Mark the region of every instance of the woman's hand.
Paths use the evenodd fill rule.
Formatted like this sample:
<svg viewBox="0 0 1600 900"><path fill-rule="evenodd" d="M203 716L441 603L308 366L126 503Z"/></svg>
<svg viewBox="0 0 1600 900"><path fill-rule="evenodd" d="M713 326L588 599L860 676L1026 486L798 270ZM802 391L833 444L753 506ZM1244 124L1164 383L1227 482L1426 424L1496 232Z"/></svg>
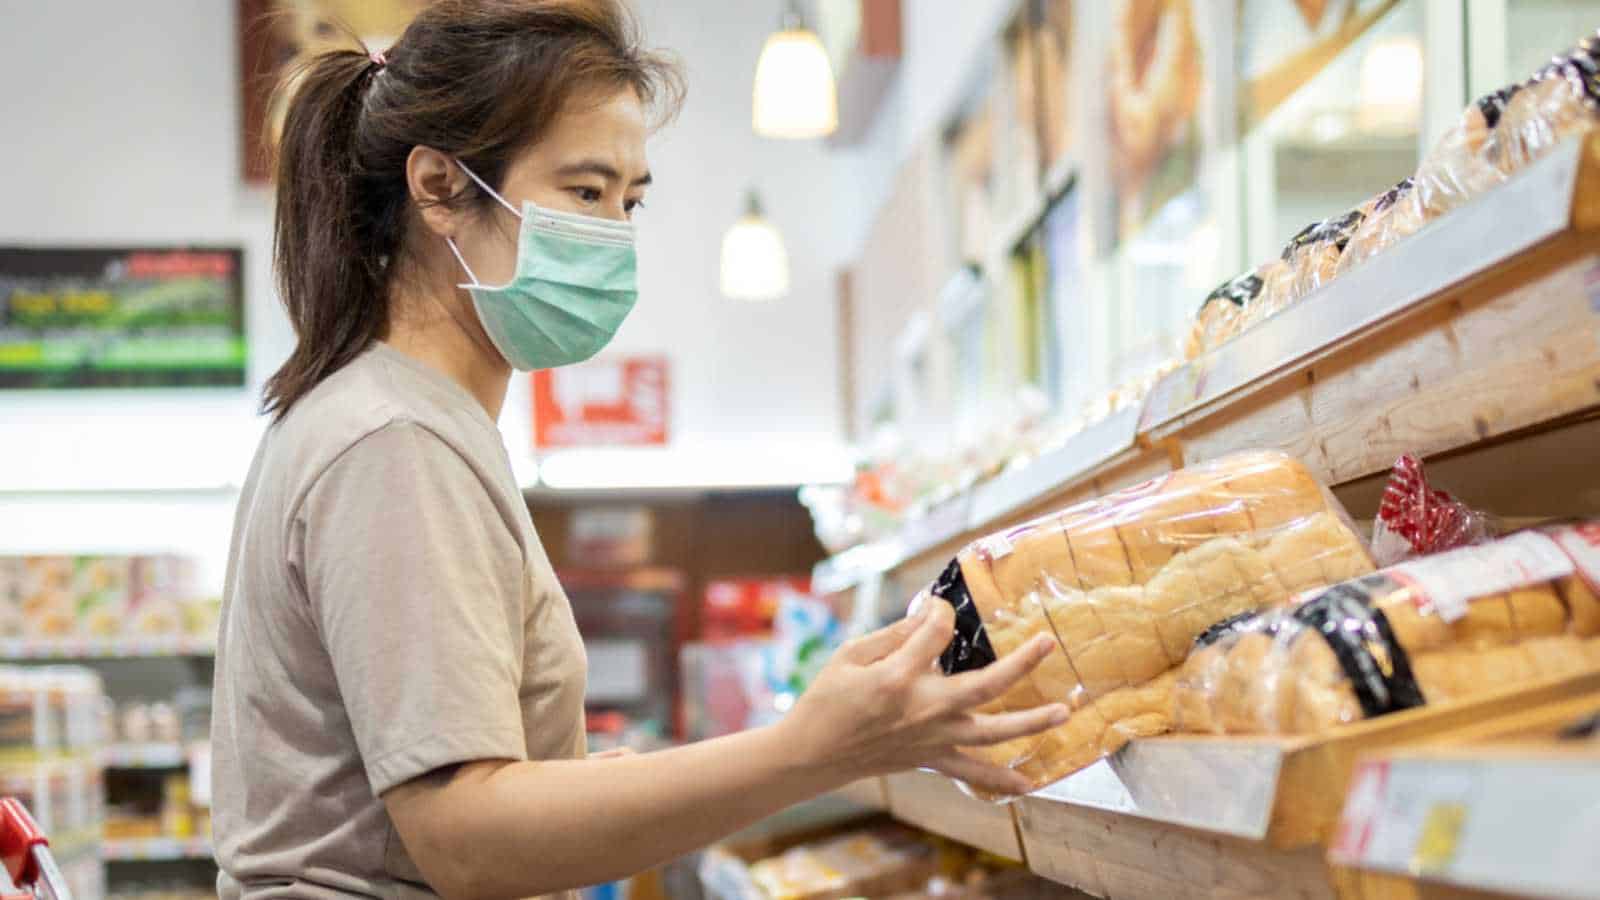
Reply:
<svg viewBox="0 0 1600 900"><path fill-rule="evenodd" d="M981 670L945 677L934 664L953 635L954 612L946 602L925 602L918 615L844 644L780 725L806 761L850 780L914 768L930 768L960 779L979 789L1005 794L1023 794L1032 787L1021 774L960 754L957 747L990 745L1033 734L1066 721L1070 709L1061 703L1023 711L997 714L976 713L971 710L998 697L1041 662L1055 645L1047 634Z"/></svg>

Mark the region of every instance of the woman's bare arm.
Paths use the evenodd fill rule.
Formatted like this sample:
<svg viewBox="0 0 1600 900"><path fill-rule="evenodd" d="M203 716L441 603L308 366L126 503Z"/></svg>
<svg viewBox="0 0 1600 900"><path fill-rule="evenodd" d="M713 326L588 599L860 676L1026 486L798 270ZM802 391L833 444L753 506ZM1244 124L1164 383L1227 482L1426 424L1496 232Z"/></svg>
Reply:
<svg viewBox="0 0 1600 900"><path fill-rule="evenodd" d="M1058 705L999 716L969 713L1033 669L1051 647L1047 638L980 671L945 678L932 665L951 634L952 616L946 603L930 603L922 615L845 645L787 717L775 725L655 753L575 761L477 761L423 776L392 789L383 798L412 859L441 896L466 900L520 897L585 886L624 877L702 847L786 807L860 778L921 766L935 768L998 792L1021 792L1027 784L1018 774L959 755L955 747L990 744L1039 731L1065 720L1067 709Z"/></svg>

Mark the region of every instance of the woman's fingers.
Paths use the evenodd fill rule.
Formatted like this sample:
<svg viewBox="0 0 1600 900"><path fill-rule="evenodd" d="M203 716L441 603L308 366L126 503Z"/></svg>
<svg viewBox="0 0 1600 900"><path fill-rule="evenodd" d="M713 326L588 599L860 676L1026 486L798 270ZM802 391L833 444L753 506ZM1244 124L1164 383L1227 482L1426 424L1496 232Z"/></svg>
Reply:
<svg viewBox="0 0 1600 900"><path fill-rule="evenodd" d="M949 644L954 634L954 610L948 603L939 602L926 604L927 609L915 631L889 658L898 666L909 672L920 672L929 669Z"/></svg>
<svg viewBox="0 0 1600 900"><path fill-rule="evenodd" d="M949 751L928 762L927 767L961 781L978 790L1000 795L1017 796L1030 792L1034 786L1028 778L1013 770L974 759L955 751Z"/></svg>
<svg viewBox="0 0 1600 900"><path fill-rule="evenodd" d="M1064 704L1056 703L1015 712L967 715L955 720L947 735L941 735L950 743L962 746L986 746L1032 735L1064 723L1070 716L1070 709Z"/></svg>
<svg viewBox="0 0 1600 900"><path fill-rule="evenodd" d="M1009 654L981 669L952 676L947 679L950 692L950 709L965 710L979 706L1002 695L1019 680L1033 671L1057 646L1053 636L1040 634L1019 650Z"/></svg>
<svg viewBox="0 0 1600 900"><path fill-rule="evenodd" d="M904 618L890 625L846 642L840 646L836 654L857 665L869 665L882 659L901 647L922 623L927 611L926 607L915 615Z"/></svg>

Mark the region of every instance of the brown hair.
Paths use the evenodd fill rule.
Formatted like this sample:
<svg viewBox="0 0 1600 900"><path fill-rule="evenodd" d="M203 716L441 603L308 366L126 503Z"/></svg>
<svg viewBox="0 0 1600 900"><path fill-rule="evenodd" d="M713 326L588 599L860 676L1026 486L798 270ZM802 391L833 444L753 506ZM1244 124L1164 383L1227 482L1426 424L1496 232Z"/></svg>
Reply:
<svg viewBox="0 0 1600 900"><path fill-rule="evenodd" d="M673 60L641 47L639 30L624 0L438 0L424 8L382 58L359 48L325 50L302 62L280 88L292 89L278 146L274 259L279 290L298 339L294 351L265 385L262 410L280 419L305 394L387 332L389 287L404 249L409 195L405 170L410 151L419 144L454 155L497 188L515 154L538 140L576 94L602 87L632 88L665 119L675 112L683 97L683 79ZM482 191L471 189L473 203L492 203Z"/></svg>

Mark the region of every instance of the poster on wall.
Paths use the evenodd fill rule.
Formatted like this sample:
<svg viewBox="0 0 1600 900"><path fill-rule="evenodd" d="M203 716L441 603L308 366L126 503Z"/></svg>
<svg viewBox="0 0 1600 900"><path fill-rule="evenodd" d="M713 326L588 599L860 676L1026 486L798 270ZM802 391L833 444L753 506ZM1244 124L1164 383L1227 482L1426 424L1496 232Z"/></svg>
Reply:
<svg viewBox="0 0 1600 900"><path fill-rule="evenodd" d="M1238 103L1242 129L1247 132L1315 78L1371 30L1403 0L1240 0L1238 45L1240 78Z"/></svg>
<svg viewBox="0 0 1600 900"><path fill-rule="evenodd" d="M282 79L293 71L295 61L325 48L351 46L350 33L372 50L385 50L395 41L414 16L427 4L427 0L236 0L239 35L242 176L246 182L261 183L271 179L271 149L281 129L286 93L275 91Z"/></svg>
<svg viewBox="0 0 1600 900"><path fill-rule="evenodd" d="M1214 72L1209 71L1195 0L1113 0L1106 46L1102 88L1109 144L1108 162L1112 189L1109 246L1115 246L1135 234L1171 202L1189 193L1199 181L1206 148L1200 106Z"/></svg>
<svg viewBox="0 0 1600 900"><path fill-rule="evenodd" d="M241 276L242 251L235 248L62 248L0 247L0 389L199 387L241 387L245 384L247 355Z"/></svg>
<svg viewBox="0 0 1600 900"><path fill-rule="evenodd" d="M603 446L663 446L669 441L669 362L663 357L606 357L571 366L537 371L532 376L534 445L537 450Z"/></svg>

